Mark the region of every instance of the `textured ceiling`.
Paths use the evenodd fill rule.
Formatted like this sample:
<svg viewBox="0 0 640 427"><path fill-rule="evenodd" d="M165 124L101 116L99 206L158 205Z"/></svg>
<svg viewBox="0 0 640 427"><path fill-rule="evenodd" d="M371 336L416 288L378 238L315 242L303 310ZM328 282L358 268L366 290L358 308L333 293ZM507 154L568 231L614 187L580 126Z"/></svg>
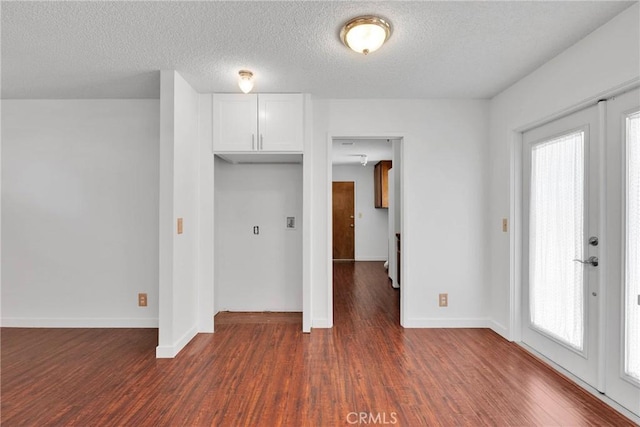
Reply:
<svg viewBox="0 0 640 427"><path fill-rule="evenodd" d="M628 2L514 2L339 2L335 1L193 2L104 2L96 1L8 2L1 2L2 98L159 98L159 69L176 69L199 92L238 92L235 75L239 69L246 68L255 71L257 92L307 92L323 98L485 98L493 96L579 40L632 4ZM339 34L340 26L355 15L377 13L391 22L393 33L387 45L367 57L351 52L340 43Z"/></svg>

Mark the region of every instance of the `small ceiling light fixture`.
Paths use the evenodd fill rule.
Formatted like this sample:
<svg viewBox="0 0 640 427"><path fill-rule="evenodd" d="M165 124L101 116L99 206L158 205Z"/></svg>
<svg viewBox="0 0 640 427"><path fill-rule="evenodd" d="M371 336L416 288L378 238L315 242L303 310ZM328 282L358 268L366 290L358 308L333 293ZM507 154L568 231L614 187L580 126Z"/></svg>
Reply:
<svg viewBox="0 0 640 427"><path fill-rule="evenodd" d="M253 88L254 84L253 79L253 72L246 70L240 70L238 74L239 74L238 84L241 90L246 94L250 92Z"/></svg>
<svg viewBox="0 0 640 427"><path fill-rule="evenodd" d="M346 46L359 53L366 55L378 49L388 40L391 35L391 28L389 23L383 19L379 17L369 15L354 18L345 24L341 31L340 35L341 39Z"/></svg>
<svg viewBox="0 0 640 427"><path fill-rule="evenodd" d="M362 166L366 166L368 161L368 158L366 154L364 154L360 156L360 162Z"/></svg>

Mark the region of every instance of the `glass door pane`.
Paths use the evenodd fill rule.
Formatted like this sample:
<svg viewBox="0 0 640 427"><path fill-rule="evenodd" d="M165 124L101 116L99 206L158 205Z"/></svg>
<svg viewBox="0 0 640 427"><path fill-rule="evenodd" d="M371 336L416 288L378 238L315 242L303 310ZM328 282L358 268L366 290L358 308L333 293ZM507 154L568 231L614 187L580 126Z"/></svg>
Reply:
<svg viewBox="0 0 640 427"><path fill-rule="evenodd" d="M626 215L627 232L626 237L626 276L625 321L625 373L640 382L640 254L640 112L636 112L626 118L627 148Z"/></svg>
<svg viewBox="0 0 640 427"><path fill-rule="evenodd" d="M532 326L562 343L580 351L584 349L584 267L574 259L583 259L584 237L584 181L585 177L584 148L584 131L577 131L536 144L531 150L531 172L529 218L529 301Z"/></svg>

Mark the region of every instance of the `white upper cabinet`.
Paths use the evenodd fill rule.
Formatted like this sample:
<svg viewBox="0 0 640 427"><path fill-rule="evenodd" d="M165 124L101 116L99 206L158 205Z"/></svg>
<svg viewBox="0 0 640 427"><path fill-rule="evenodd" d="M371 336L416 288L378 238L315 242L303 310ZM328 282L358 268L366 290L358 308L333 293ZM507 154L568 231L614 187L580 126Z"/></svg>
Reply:
<svg viewBox="0 0 640 427"><path fill-rule="evenodd" d="M257 95L253 94L213 94L213 143L214 151L253 151L257 148L258 128L258 123L257 119L258 111L258 106Z"/></svg>
<svg viewBox="0 0 640 427"><path fill-rule="evenodd" d="M303 96L300 94L258 94L258 125L260 136L260 151L290 151L303 152Z"/></svg>
<svg viewBox="0 0 640 427"><path fill-rule="evenodd" d="M213 94L213 147L215 152L303 152L303 94Z"/></svg>

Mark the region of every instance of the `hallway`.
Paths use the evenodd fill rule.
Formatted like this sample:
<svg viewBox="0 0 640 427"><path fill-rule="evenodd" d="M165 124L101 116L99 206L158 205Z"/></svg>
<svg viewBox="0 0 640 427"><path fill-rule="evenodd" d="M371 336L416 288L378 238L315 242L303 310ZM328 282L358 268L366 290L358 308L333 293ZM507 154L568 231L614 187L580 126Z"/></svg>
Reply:
<svg viewBox="0 0 640 427"><path fill-rule="evenodd" d="M400 315L399 308L399 301L400 291L390 286L386 271L383 266L383 262L340 261L333 263L334 287L333 291L334 297L334 328L347 328L377 327L381 328L398 327Z"/></svg>
<svg viewBox="0 0 640 427"><path fill-rule="evenodd" d="M326 426L349 425L365 416L369 424L392 424L405 426L516 425L634 425L626 419L513 344L486 329L402 329L398 321L398 293L387 282L381 263L335 263L335 325L333 329L314 329L311 334L302 334L299 316L273 313L251 314L219 313L215 335L199 334L174 360L155 360L156 329L2 329L2 425L123 426Z"/></svg>

